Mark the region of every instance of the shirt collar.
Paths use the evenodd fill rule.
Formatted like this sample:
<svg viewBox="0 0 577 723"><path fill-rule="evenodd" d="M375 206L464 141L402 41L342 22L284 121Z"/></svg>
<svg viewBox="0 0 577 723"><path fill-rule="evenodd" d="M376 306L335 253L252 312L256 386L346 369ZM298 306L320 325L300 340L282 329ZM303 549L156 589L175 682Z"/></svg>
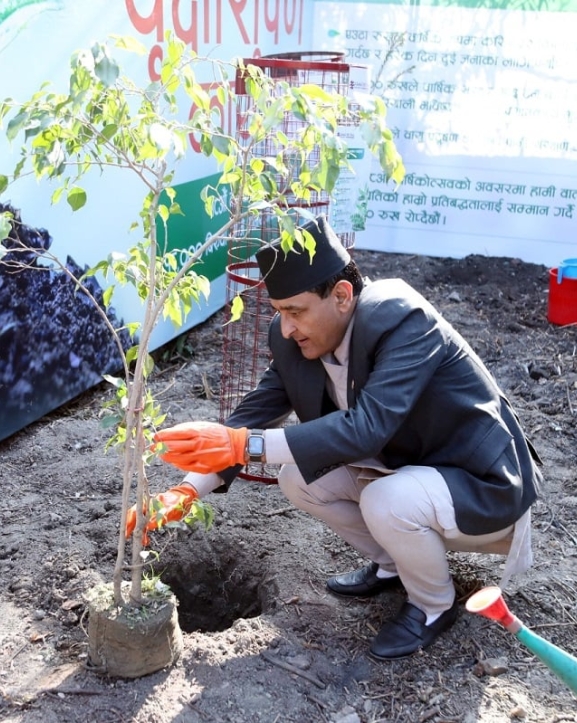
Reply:
<svg viewBox="0 0 577 723"><path fill-rule="evenodd" d="M353 313L341 342L333 352L322 356L321 360L326 363L333 364L338 364L342 366L348 367L350 342L354 323L355 314Z"/></svg>

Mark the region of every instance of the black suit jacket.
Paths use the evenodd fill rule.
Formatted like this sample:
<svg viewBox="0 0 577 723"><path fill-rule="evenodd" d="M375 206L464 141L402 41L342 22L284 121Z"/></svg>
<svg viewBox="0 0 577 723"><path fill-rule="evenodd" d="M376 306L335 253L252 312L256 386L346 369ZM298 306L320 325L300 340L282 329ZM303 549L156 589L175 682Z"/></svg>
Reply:
<svg viewBox="0 0 577 723"><path fill-rule="evenodd" d="M282 336L278 317L271 322L269 340L273 361L256 388L245 397L226 423L234 427L264 428L278 426L293 409L301 424L286 426L287 443L307 484L340 466L369 457L377 457L389 468L395 469L405 465L435 466L446 480L454 502L458 527L464 534L483 534L502 529L515 522L535 500L541 476L537 466L538 456L525 437L515 412L480 359L456 330L421 295L402 280L390 279L367 284L357 301L350 349L348 379L348 411L328 407L325 389L326 374L320 360L305 360L295 342ZM224 471L221 475L229 485L239 468Z"/></svg>

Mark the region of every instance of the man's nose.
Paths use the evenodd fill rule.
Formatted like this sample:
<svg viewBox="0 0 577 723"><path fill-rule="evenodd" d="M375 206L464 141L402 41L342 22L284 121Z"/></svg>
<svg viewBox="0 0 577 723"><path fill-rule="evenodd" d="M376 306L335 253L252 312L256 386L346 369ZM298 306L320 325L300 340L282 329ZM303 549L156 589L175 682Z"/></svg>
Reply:
<svg viewBox="0 0 577 723"><path fill-rule="evenodd" d="M293 322L288 318L282 315L281 316L281 333L285 339L289 339L294 332L296 328Z"/></svg>

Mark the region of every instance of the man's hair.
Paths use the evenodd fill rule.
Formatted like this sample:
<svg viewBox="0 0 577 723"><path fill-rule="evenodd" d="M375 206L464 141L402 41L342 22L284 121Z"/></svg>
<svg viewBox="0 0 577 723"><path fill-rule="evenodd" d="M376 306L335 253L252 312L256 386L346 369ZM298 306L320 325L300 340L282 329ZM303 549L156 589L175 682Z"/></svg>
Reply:
<svg viewBox="0 0 577 723"><path fill-rule="evenodd" d="M358 296L363 288L364 284L363 278L359 269L354 260L351 260L340 272L318 286L309 289L310 292L318 295L322 298L327 298L334 287L339 281L344 280L348 281L352 284L353 290L353 296Z"/></svg>

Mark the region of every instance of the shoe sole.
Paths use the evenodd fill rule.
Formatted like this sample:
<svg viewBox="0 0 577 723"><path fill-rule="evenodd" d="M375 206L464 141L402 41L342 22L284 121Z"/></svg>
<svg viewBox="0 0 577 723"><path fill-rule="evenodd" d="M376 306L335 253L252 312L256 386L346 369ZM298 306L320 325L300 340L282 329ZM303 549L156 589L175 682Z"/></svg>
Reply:
<svg viewBox="0 0 577 723"><path fill-rule="evenodd" d="M411 657L415 655L420 652L423 652L425 649L419 646L416 650L410 653L405 654L396 656L385 657L376 655L372 651L368 650L368 656L374 660L380 662L388 662L398 660L406 659ZM432 644L434 644L434 640Z"/></svg>
<svg viewBox="0 0 577 723"><path fill-rule="evenodd" d="M327 586L326 588L328 592L337 597L342 598L366 598L373 597L377 595L391 589L389 588L377 590L361 593L344 593L338 592L332 589Z"/></svg>
<svg viewBox="0 0 577 723"><path fill-rule="evenodd" d="M338 597L349 598L353 597L364 598L372 597L381 593L386 592L400 588L402 585L399 578L398 577L390 579L386 585L364 592L355 593L345 592L338 592L332 588L327 583L326 587L327 591Z"/></svg>

